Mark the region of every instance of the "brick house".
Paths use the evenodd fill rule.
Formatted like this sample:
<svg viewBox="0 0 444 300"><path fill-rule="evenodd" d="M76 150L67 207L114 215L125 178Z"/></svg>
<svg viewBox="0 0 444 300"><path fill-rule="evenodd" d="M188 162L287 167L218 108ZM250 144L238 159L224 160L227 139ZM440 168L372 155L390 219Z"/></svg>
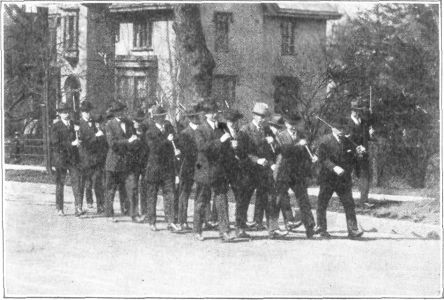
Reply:
<svg viewBox="0 0 444 300"><path fill-rule="evenodd" d="M169 102L176 100L187 106L186 100L180 98L180 88L176 82L178 70L175 55L175 34L173 28L174 13L170 3L117 3L113 4L69 4L52 6L50 10L52 34L59 50L61 99L77 105L83 99L89 99L103 112L112 98L118 98L127 103L130 109L145 108L156 101ZM304 3L207 3L201 5L201 19L207 45L216 63L214 74L212 95L218 102L238 108L248 114L255 100L268 103L277 110L296 105L305 91L313 88L304 83L304 78L317 74L320 78L325 71L323 60L323 50L325 45L327 21L342 17L331 5L323 3L310 4ZM319 99L325 96L325 84L315 98Z"/></svg>

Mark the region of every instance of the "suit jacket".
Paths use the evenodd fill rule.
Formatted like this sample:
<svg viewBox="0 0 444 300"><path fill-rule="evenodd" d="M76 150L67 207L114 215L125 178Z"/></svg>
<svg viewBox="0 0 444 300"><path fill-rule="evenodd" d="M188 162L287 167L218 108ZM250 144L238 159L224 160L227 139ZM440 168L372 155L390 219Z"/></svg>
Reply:
<svg viewBox="0 0 444 300"><path fill-rule="evenodd" d="M264 126L260 129L251 122L241 128L239 136L240 144L241 151L243 152L242 157L246 155L249 159L244 167L248 170L247 174L252 178L257 178L265 172L270 171L269 166L264 167L257 164L257 160L261 158L265 158L271 164L275 163L276 156L276 152L274 152L272 147L267 143L266 138L268 136L272 136L274 139L274 135L271 130L268 126Z"/></svg>
<svg viewBox="0 0 444 300"><path fill-rule="evenodd" d="M204 121L198 128L195 133L197 149L198 151L194 178L196 182L208 184L217 184L226 181L226 170L224 165L226 161L226 153L230 147L229 140L223 143L219 140L224 133L223 126L219 125L213 130L207 121Z"/></svg>
<svg viewBox="0 0 444 300"><path fill-rule="evenodd" d="M352 143L348 139L342 138L340 143L331 133L321 137L319 146L317 150L317 154L321 168L319 175L319 183L322 184L329 183L333 185L339 182L346 183L347 185L351 185L351 173L356 162L356 152ZM345 173L339 177L333 170L336 165L344 169Z"/></svg>
<svg viewBox="0 0 444 300"><path fill-rule="evenodd" d="M128 140L134 133L133 129L132 124L129 120L122 118L120 123L115 117L107 122L106 127L106 136L109 148L108 150L105 167L106 171L117 172L125 172L129 170L127 154L129 149L130 144ZM125 133L121 127L121 123L125 123L126 131Z"/></svg>
<svg viewBox="0 0 444 300"><path fill-rule="evenodd" d="M52 166L59 168L67 168L71 166L76 166L79 162L79 154L78 147L71 144L76 138L73 122L70 120L69 126L65 126L65 125L61 120L52 125L51 138L51 144L53 156L52 157Z"/></svg>
<svg viewBox="0 0 444 300"><path fill-rule="evenodd" d="M296 144L300 141L300 138L294 140L287 130L279 131L277 138L279 141L279 153L276 164L277 164L274 176L276 181L301 181L305 182L305 178L311 176L311 161L308 153L305 147Z"/></svg>
<svg viewBox="0 0 444 300"><path fill-rule="evenodd" d="M167 120L165 124L165 132L163 132L156 126L154 122L150 123L146 132L146 143L149 149L149 153L147 161L146 176L146 180L151 182L170 178L174 178L176 161L174 150L172 143L167 138L169 134L175 134L173 126Z"/></svg>
<svg viewBox="0 0 444 300"><path fill-rule="evenodd" d="M106 142L106 137L105 135L98 137L95 135L99 129L96 127L94 122L90 123L81 118L80 123L79 138L81 142L79 149L80 161L80 166L83 168L88 168L93 167L103 162L103 153L107 151Z"/></svg>
<svg viewBox="0 0 444 300"><path fill-rule="evenodd" d="M195 130L188 126L180 132L177 145L181 152L181 157L179 174L180 178L188 178L193 179L195 166L197 159L197 151L198 153L195 135Z"/></svg>

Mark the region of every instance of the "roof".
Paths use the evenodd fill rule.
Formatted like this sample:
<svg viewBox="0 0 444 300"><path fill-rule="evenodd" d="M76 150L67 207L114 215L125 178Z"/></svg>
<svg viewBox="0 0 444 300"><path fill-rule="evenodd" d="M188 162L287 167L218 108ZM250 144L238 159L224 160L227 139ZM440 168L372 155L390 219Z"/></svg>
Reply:
<svg viewBox="0 0 444 300"><path fill-rule="evenodd" d="M289 2L280 2L276 3L266 3L262 5L265 11L265 15L275 17L290 17L305 18L328 19L338 19L342 16L333 5L326 3ZM130 12L150 10L171 10L174 3L155 3L151 2L149 3L114 3L109 6L110 12L114 13L123 12Z"/></svg>
<svg viewBox="0 0 444 300"><path fill-rule="evenodd" d="M298 2L294 1L292 2L288 2L270 3L264 4L265 8L265 15L269 16L282 17L312 18L321 19L337 19L341 18L342 14L340 14L334 5L327 3L316 3Z"/></svg>
<svg viewBox="0 0 444 300"><path fill-rule="evenodd" d="M109 6L110 13L111 12L131 12L149 10L168 10L172 9L172 4L163 2L165 3L128 3L130 4L124 3L114 3Z"/></svg>

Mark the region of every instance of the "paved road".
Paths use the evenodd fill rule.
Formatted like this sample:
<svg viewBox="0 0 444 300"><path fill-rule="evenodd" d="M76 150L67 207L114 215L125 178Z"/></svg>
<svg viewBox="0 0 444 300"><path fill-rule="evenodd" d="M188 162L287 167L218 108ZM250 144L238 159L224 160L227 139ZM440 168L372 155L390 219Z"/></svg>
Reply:
<svg viewBox="0 0 444 300"><path fill-rule="evenodd" d="M347 240L343 226L330 227L330 231L336 238L329 240L306 240L302 232L294 233L285 240L275 241L267 240L265 232L254 233L254 240L227 244L220 243L215 232L204 232L209 239L203 242L195 241L190 234L178 235L162 230L155 233L149 231L146 224L132 224L127 217L119 217L117 224L106 218L94 218L93 213L81 219L73 217L73 201L67 202L66 217L55 216L54 188L46 185L5 182L3 207L4 215L4 280L6 296L93 296L119 296L123 297L164 296L185 296L254 297L267 296L278 297L299 296L395 296L400 297L415 296L430 297L440 295L440 241L417 239L405 236L379 233L367 233L362 241ZM332 219L343 215L329 214L331 224L343 224ZM69 189L65 189L66 199L73 199ZM161 222L159 227L165 230L165 223ZM379 226L376 218L375 227Z"/></svg>

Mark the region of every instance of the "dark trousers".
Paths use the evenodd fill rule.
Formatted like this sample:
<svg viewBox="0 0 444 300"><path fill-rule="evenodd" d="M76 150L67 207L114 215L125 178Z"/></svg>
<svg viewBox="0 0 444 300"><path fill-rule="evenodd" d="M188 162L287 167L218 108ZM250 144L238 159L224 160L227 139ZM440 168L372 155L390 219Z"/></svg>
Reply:
<svg viewBox="0 0 444 300"><path fill-rule="evenodd" d="M254 221L261 225L263 221L264 211L267 218L268 224L268 228L269 232L279 229L278 223L279 211L277 206L277 202L275 186L271 170L269 170L260 174L259 180L251 181L251 184L243 185L240 193L242 198L243 211L241 213L246 216L246 210L248 210L248 205L255 189L256 191L256 195L255 210Z"/></svg>
<svg viewBox="0 0 444 300"><path fill-rule="evenodd" d="M72 188L75 202L75 206L76 210L78 209L82 210L82 205L83 199L81 191L81 175L80 170L74 166L70 166L66 168L60 168L56 167L55 170L56 195L56 208L59 210L63 210L64 206L64 186L66 181L66 177L68 170L70 175Z"/></svg>
<svg viewBox="0 0 444 300"><path fill-rule="evenodd" d="M295 222L295 217L294 217L291 205L290 196L288 192L288 188L285 192L284 188L281 188L280 192L278 189L278 206L279 206L283 216L284 222L286 224L289 222Z"/></svg>
<svg viewBox="0 0 444 300"><path fill-rule="evenodd" d="M278 182L277 185L278 197L277 202L278 207L284 211L290 209L291 213L291 207L283 208L290 205L288 191L289 187L294 193L300 209L301 213L301 219L306 229L312 229L315 224L307 191L307 186L303 181L297 180L287 182ZM295 218L291 215L291 218ZM287 216L288 219L290 216Z"/></svg>
<svg viewBox="0 0 444 300"><path fill-rule="evenodd" d="M103 177L103 167L98 165L91 167L82 170L81 191L82 195L85 193L86 200L87 204L93 204L92 188L93 189L96 197L97 207L98 210L104 210L104 200Z"/></svg>
<svg viewBox="0 0 444 300"><path fill-rule="evenodd" d="M368 201L368 197L370 186L371 175L370 168L370 163L368 158L364 158L358 162L359 174L359 180L360 200L361 204L362 204Z"/></svg>
<svg viewBox="0 0 444 300"><path fill-rule="evenodd" d="M134 207L133 208L135 211L136 216L139 213L137 213L139 202L140 204L140 214L143 215L147 215L148 200L147 195L147 186L145 180L145 170L141 168L138 168L134 170L134 183L136 186L135 198L136 198L133 202Z"/></svg>
<svg viewBox="0 0 444 300"><path fill-rule="evenodd" d="M154 182L147 182L147 193L148 203L147 212L148 220L149 224L156 224L156 219L157 198L160 187L162 189L163 197L163 202L165 218L166 222L170 224L174 222L174 177L167 178Z"/></svg>
<svg viewBox="0 0 444 300"><path fill-rule="evenodd" d="M317 210L317 224L319 228L323 231L327 231L327 221L326 214L328 203L331 198L333 193L336 192L339 197L344 209L346 217L348 232L358 230L356 217L355 210L355 206L354 201L352 196L351 183L339 183L335 184L329 183L321 183L320 188L318 199Z"/></svg>
<svg viewBox="0 0 444 300"><path fill-rule="evenodd" d="M106 193L105 210L106 216L110 217L114 215L113 205L115 193L117 189L119 190L120 202L120 207L123 214L126 214L127 211L129 211L129 204L127 192L126 187L126 180L128 176L128 172L118 172L106 171ZM131 180L131 178L128 179Z"/></svg>
<svg viewBox="0 0 444 300"><path fill-rule="evenodd" d="M205 219L206 206L209 206L212 193L214 194L214 202L216 206L217 214L217 220L219 223L219 231L221 235L229 232L229 223L228 208L227 189L228 191L227 183L220 183L211 185L204 183L196 183L196 198L194 206L194 229L193 227L195 233L202 233L202 225Z"/></svg>
<svg viewBox="0 0 444 300"><path fill-rule="evenodd" d="M181 224L187 223L187 219L188 201L191 194L192 187L194 183L193 177L183 177L185 178L181 178L178 191L179 189L178 195L179 193L178 214L178 223Z"/></svg>

